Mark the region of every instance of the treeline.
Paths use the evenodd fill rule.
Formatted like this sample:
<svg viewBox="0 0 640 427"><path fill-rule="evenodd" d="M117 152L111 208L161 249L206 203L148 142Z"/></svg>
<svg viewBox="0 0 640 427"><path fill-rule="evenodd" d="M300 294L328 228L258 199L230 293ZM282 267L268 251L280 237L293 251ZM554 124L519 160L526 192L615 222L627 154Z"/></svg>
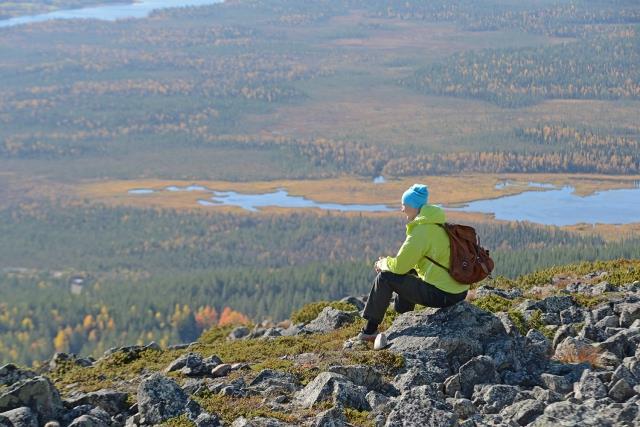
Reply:
<svg viewBox="0 0 640 427"><path fill-rule="evenodd" d="M523 4L523 2L509 2L490 0L481 1L461 0L439 0L435 1L415 0L374 0L366 2L369 9L374 16L406 20L447 21L454 22L469 30L476 31L492 31L508 29L514 29L526 32L559 37L583 37L597 31L603 31L603 25L636 23L640 22L640 8L636 1L559 1L554 4Z"/></svg>
<svg viewBox="0 0 640 427"><path fill-rule="evenodd" d="M531 48L472 51L454 55L444 63L436 64L419 70L411 77L403 80L402 84L430 94L476 98L510 108L526 106L548 99L640 99L640 37L637 28L627 28L611 34L573 43L540 48Z"/></svg>
<svg viewBox="0 0 640 427"><path fill-rule="evenodd" d="M277 320L287 318L293 309L313 300L337 299L350 294L366 293L374 274L370 266L379 255L396 253L404 237L404 223L400 218L345 215L321 212L281 214L252 214L182 213L166 210L37 204L0 210L0 269L5 271L0 277L0 360L29 363L49 357L56 349L97 355L111 346L154 340L166 344L189 341L210 325L260 320L267 317ZM545 266L582 260L633 257L640 251L640 239L610 242L596 236L580 236L554 228L518 223L505 224L475 224L484 245L490 248L497 264L496 273L513 277Z"/></svg>

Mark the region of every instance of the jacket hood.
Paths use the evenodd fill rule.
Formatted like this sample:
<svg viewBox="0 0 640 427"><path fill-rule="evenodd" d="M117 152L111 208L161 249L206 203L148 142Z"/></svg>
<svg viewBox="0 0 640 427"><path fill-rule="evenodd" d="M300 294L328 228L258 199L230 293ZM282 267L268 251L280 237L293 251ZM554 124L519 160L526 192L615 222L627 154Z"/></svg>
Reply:
<svg viewBox="0 0 640 427"><path fill-rule="evenodd" d="M413 220L408 224L424 224L445 223L445 215L444 211L441 207L429 204L425 204L421 209L419 213L414 220Z"/></svg>

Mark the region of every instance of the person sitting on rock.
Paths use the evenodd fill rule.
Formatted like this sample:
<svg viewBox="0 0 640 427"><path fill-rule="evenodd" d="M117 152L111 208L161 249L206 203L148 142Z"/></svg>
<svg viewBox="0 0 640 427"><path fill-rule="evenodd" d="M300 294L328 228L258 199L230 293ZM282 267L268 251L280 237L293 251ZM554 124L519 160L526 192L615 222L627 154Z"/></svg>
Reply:
<svg viewBox="0 0 640 427"><path fill-rule="evenodd" d="M415 184L403 193L401 210L406 216L408 222L406 228L406 239L395 257L380 257L376 262L374 268L377 273L362 316L368 321L357 338L364 341L374 341L377 335L378 326L382 321L395 291L394 308L399 314L413 310L416 304L440 308L450 306L465 299L469 286L458 282L452 278L448 272L428 259L429 257L446 267L450 267L450 242L446 231L436 224L445 223L445 215L442 208L427 203L428 189L426 185Z"/></svg>

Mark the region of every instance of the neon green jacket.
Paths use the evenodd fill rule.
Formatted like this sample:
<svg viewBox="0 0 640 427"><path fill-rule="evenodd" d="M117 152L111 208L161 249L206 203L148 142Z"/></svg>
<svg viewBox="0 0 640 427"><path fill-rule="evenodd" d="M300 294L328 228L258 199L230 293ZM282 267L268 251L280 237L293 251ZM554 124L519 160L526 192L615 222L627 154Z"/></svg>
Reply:
<svg viewBox="0 0 640 427"><path fill-rule="evenodd" d="M469 285L459 283L452 278L449 273L426 258L427 255L448 268L450 264L450 245L449 238L445 231L436 224L445 222L445 215L443 209L437 206L426 204L421 209L416 218L406 225L406 239L395 257L387 257L382 264L383 270L387 270L397 274L405 274L412 269L416 270L420 278L446 292L456 294L469 290Z"/></svg>

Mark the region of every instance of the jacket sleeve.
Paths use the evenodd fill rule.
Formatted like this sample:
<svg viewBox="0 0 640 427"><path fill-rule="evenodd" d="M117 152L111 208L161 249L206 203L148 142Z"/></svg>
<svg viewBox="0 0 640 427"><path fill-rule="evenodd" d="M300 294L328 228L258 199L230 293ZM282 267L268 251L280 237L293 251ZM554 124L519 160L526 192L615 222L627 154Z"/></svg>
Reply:
<svg viewBox="0 0 640 427"><path fill-rule="evenodd" d="M397 274L405 274L412 269L416 267L422 256L424 251L424 244L423 240L413 234L409 234L400 248L396 257L387 257L386 262L387 270Z"/></svg>

